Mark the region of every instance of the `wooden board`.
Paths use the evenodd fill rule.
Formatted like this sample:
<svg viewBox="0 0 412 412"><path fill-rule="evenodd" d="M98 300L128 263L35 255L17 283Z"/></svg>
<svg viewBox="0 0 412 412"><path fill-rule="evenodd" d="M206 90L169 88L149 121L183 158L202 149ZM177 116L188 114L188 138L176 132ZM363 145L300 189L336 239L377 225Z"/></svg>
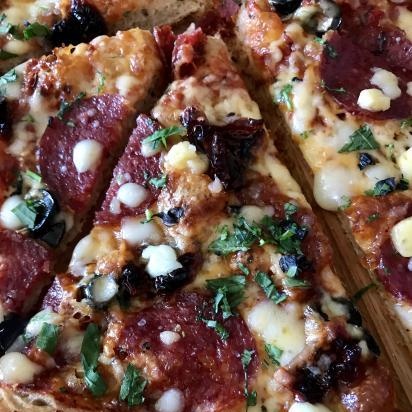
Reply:
<svg viewBox="0 0 412 412"><path fill-rule="evenodd" d="M313 176L298 146L293 143L291 136L286 133L288 129L281 114L272 102L267 86L255 84L251 78L244 74L244 79L252 96L258 103L261 109L264 120L272 135L280 152L280 157L288 167L292 175L299 184L308 201L319 219L325 233L329 237L334 253L333 262L335 271L343 283L350 297L372 281L374 277L360 264L360 257L361 253L351 235L347 219L343 214L332 213L324 210L317 206L313 194ZM380 287L368 290L359 302L358 306L364 320L364 324L376 339L382 351L381 357L386 365L391 369L395 382L397 399L400 410L405 412L412 411L412 347L409 335L393 312L393 308L384 296L384 291Z"/></svg>

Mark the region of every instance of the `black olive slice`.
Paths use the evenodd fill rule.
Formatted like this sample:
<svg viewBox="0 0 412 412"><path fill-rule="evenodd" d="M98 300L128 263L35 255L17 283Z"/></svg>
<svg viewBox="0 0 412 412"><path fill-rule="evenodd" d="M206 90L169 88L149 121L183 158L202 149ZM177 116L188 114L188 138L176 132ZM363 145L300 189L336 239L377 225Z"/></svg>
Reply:
<svg viewBox="0 0 412 412"><path fill-rule="evenodd" d="M301 4L301 0L269 0L269 4L272 10L273 10L277 13L282 17L289 15L295 11L299 8Z"/></svg>
<svg viewBox="0 0 412 412"><path fill-rule="evenodd" d="M161 218L163 222L166 226L171 226L176 224L180 222L179 221L184 215L184 209L181 207L176 207L171 209L166 212L160 212L154 215Z"/></svg>
<svg viewBox="0 0 412 412"><path fill-rule="evenodd" d="M28 322L28 320L22 318L15 314L9 314L3 322L0 323L0 356L3 356L5 352L13 343L20 334L22 334Z"/></svg>

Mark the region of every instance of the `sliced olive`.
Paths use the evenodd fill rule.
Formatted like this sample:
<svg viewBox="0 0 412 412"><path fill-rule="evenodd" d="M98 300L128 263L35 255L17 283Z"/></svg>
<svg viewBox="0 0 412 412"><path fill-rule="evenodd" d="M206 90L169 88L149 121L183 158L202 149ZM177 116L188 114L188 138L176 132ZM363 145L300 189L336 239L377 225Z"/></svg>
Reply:
<svg viewBox="0 0 412 412"><path fill-rule="evenodd" d="M99 307L97 308L103 307L109 303L114 297L117 293L119 288L117 282L112 276L108 275L96 275L83 290L83 294L86 299L90 302L92 306Z"/></svg>
<svg viewBox="0 0 412 412"><path fill-rule="evenodd" d="M0 323L0 356L3 356L5 352L13 343L20 334L22 334L27 324L27 320L24 319L15 314L9 314L3 322Z"/></svg>
<svg viewBox="0 0 412 412"><path fill-rule="evenodd" d="M33 205L36 210L36 218L34 226L31 230L34 237L39 237L43 235L47 232L52 219L58 211L58 206L57 202L50 192L46 190L42 189L40 191L40 196L33 201Z"/></svg>
<svg viewBox="0 0 412 412"><path fill-rule="evenodd" d="M128 306L131 297L137 296L139 291L144 292L152 286L146 285L148 282L148 275L143 268L136 265L132 263L129 263L123 267L121 274L118 280L119 289L117 297L121 306L126 307Z"/></svg>
<svg viewBox="0 0 412 412"><path fill-rule="evenodd" d="M185 267L174 270L166 275L154 277L154 288L156 292L171 292L175 290L184 284L188 280L189 276L189 272Z"/></svg>
<svg viewBox="0 0 412 412"><path fill-rule="evenodd" d="M337 30L340 26L342 22L341 11L337 4L330 0L320 0L317 7L309 6L303 9L299 16L294 16L300 18L303 27L306 32L320 36L321 36L329 30Z"/></svg>
<svg viewBox="0 0 412 412"><path fill-rule="evenodd" d="M360 154L359 152L359 157L358 168L361 170L365 169L366 167L370 165L374 165L376 162L374 158L370 154L365 152L361 152Z"/></svg>
<svg viewBox="0 0 412 412"><path fill-rule="evenodd" d="M60 243L65 233L66 225L64 221L60 221L51 225L48 229L45 234L41 235L39 238L50 246L53 247L57 247Z"/></svg>
<svg viewBox="0 0 412 412"><path fill-rule="evenodd" d="M292 13L297 9L299 8L301 4L301 0L269 0L269 4L272 9L273 10L281 16L283 17L288 15Z"/></svg>
<svg viewBox="0 0 412 412"><path fill-rule="evenodd" d="M171 209L166 212L160 212L155 215L161 218L163 222L166 226L171 226L176 224L180 222L179 221L184 215L184 209L181 207L176 207Z"/></svg>
<svg viewBox="0 0 412 412"><path fill-rule="evenodd" d="M11 121L10 114L6 98L5 97L0 95L0 139L6 139L10 137L11 129L12 122Z"/></svg>

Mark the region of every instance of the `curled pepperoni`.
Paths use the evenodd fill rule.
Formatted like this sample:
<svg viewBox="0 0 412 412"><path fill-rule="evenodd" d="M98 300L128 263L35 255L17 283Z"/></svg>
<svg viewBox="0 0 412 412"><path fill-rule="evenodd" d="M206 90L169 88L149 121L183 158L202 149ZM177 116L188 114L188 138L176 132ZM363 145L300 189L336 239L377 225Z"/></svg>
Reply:
<svg viewBox="0 0 412 412"><path fill-rule="evenodd" d="M254 341L246 325L240 316L231 317L223 323L230 335L227 341L223 341L214 330L210 329L197 317L202 314L206 317L212 314L207 298L197 293L182 293L168 300L158 301L151 307L125 317L124 326L120 334L116 350L119 356L135 361L144 369L145 362L150 362L150 369L156 371L154 379L150 379L148 391L150 397L158 397L160 393L170 388L178 388L183 392L185 400L184 412L195 411L224 411L233 410L244 403L244 373L241 361L241 355L245 349L256 350ZM182 338L170 345L163 344L160 338L160 332L178 330ZM252 380L259 361L255 355L248 369L249 376Z"/></svg>
<svg viewBox="0 0 412 412"><path fill-rule="evenodd" d="M1 303L6 310L19 313L24 313L32 308L40 294L43 287L47 284L51 277L52 253L32 239L16 232L4 230L0 232L0 295Z"/></svg>
<svg viewBox="0 0 412 412"><path fill-rule="evenodd" d="M93 201L98 195L107 173L111 168L113 159L118 153L124 141L125 121L127 125L130 113L125 101L122 97L114 95L103 95L82 100L73 104L72 108L64 114L63 119L53 118L41 139L39 150L39 164L42 177L52 193L56 195L62 208L69 208L79 213L87 213ZM91 139L100 143L103 149L100 163L94 169L79 173L76 169L73 159L73 149L79 141Z"/></svg>
<svg viewBox="0 0 412 412"><path fill-rule="evenodd" d="M372 119L400 119L409 117L412 110L412 96L407 95L407 84L412 77L412 43L406 36L405 32L388 23L383 23L380 15L375 9L369 8L354 10L344 8L345 12L343 16L344 28L339 32L335 32L328 38L329 46L324 48L320 69L326 91L333 96L335 100L351 113ZM389 110L374 112L362 109L356 103L362 90L376 87L369 82L373 74L372 68L380 68L390 71L398 77L398 83L402 93L400 97L392 100Z"/></svg>
<svg viewBox="0 0 412 412"><path fill-rule="evenodd" d="M239 10L239 5L235 1L231 0L223 0L212 10L208 10L198 23L199 27L201 27L204 33L209 35L213 35L219 33L224 37L228 37L232 32L234 27L234 23L233 19L237 14Z"/></svg>
<svg viewBox="0 0 412 412"><path fill-rule="evenodd" d="M206 42L206 37L201 28L197 28L196 30L179 35L176 40L172 56L172 62L174 69L174 74L175 78L179 79L187 77L193 74L198 66L202 63L205 44Z"/></svg>
<svg viewBox="0 0 412 412"><path fill-rule="evenodd" d="M170 68L171 64L173 48L174 48L174 44L176 37L172 30L171 26L167 25L162 26L158 26L153 29L153 35L158 46L163 60L166 65Z"/></svg>
<svg viewBox="0 0 412 412"><path fill-rule="evenodd" d="M106 224L117 223L125 216L134 216L143 213L158 196L159 190L152 185L146 183L149 177L159 177L160 173L159 160L159 155L144 157L141 152L141 143L143 139L149 136L159 129L158 124L145 115L140 115L136 122L136 126L129 140L129 142L114 171L111 183L100 211L96 213L95 224ZM117 204L117 210L113 206L113 202L116 198L119 187L123 184L129 182L137 183L146 187L148 195L144 201L137 207L131 208L122 204Z"/></svg>

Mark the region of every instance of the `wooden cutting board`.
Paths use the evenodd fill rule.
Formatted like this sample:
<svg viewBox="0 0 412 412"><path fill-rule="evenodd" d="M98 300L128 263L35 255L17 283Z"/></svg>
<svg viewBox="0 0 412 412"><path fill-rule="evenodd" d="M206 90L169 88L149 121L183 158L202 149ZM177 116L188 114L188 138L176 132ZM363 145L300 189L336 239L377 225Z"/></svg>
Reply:
<svg viewBox="0 0 412 412"><path fill-rule="evenodd" d="M329 238L334 252L333 262L335 271L342 281L350 297L359 290L370 283L373 277L360 263L359 257L361 253L350 234L348 223L345 216L323 210L317 206L313 196L313 176L308 165L299 149L287 134L285 125L281 113L277 112L266 86L255 84L248 76L244 75L250 94L259 104L263 117L280 153L280 157L288 167L292 175L299 184L319 219L324 231ZM378 287L369 290L358 303L358 307L364 319L364 324L376 339L382 351L381 357L383 361L392 371L395 381L397 399L400 410L406 412L412 411L412 347L407 333L393 313L392 308L383 297L382 290Z"/></svg>

